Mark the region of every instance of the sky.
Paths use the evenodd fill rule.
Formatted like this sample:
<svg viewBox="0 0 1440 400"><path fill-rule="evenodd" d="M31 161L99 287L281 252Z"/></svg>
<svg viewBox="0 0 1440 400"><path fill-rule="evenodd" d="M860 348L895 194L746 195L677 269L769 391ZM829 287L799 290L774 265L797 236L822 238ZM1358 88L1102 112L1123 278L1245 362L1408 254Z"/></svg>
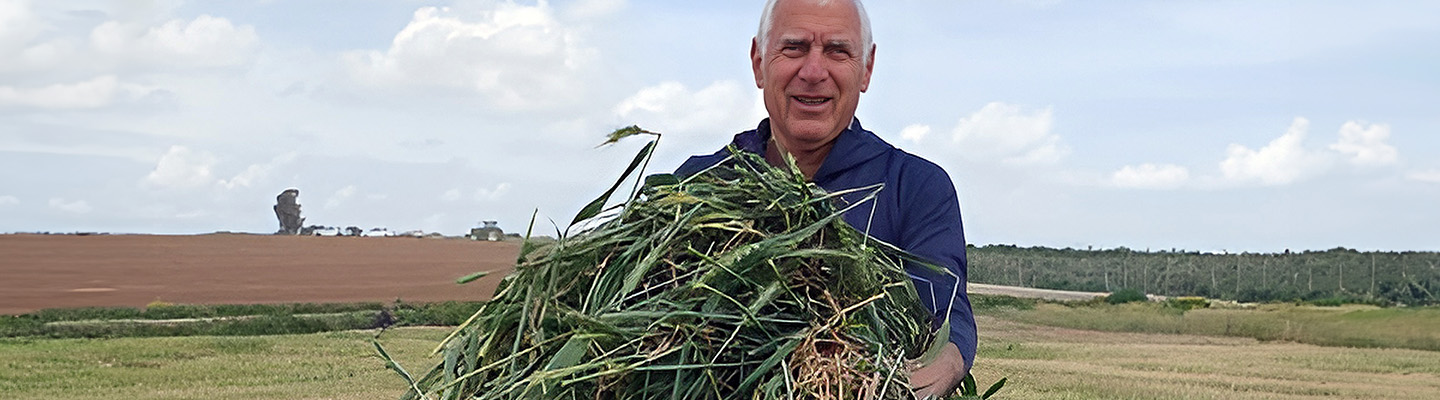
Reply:
<svg viewBox="0 0 1440 400"><path fill-rule="evenodd" d="M462 234L482 220L497 220L506 231L523 232L537 211L536 233L551 233L612 183L644 141L597 147L607 132L633 123L663 134L650 172L668 172L690 155L713 152L766 116L747 59L763 1L686 2L625 0L494 1L255 0L51 1L0 0L0 232L93 232L179 234L276 231L275 196L288 187L299 188L306 224ZM896 146L943 166L956 184L969 243L1030 246L1269 252L1341 248L1440 251L1440 50L1440 1L1232 1L892 0L867 4L877 48L873 81L856 114L865 126Z"/></svg>

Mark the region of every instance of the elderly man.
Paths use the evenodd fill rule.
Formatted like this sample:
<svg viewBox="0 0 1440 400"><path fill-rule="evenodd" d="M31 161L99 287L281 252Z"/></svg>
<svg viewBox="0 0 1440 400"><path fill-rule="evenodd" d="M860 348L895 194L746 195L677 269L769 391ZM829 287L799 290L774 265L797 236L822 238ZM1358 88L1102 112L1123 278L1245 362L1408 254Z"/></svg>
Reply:
<svg viewBox="0 0 1440 400"><path fill-rule="evenodd" d="M873 236L947 268L960 279L921 268L907 267L923 300L941 320L948 314L950 325L949 342L939 358L912 371L911 383L919 398L951 393L973 364L976 348L976 327L964 286L967 264L964 238L957 196L950 178L939 166L895 148L861 126L854 116L861 93L867 91L876 56L868 19L860 0L770 0L764 11L758 34L752 42L750 57L757 87L761 89L769 116L756 129L735 135L733 145L740 149L762 155L773 165L785 165L783 153L792 156L804 176L830 192L884 183L872 211L870 207L858 207L843 216L847 222ZM678 175L691 175L724 160L729 153L723 150L712 155L692 157L676 170ZM857 193L842 200L854 202L864 195Z"/></svg>

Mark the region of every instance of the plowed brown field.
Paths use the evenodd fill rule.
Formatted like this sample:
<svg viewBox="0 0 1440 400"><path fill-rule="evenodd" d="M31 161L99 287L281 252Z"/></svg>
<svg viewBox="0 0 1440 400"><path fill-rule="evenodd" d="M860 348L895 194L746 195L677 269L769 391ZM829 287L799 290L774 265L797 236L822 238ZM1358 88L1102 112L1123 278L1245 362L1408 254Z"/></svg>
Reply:
<svg viewBox="0 0 1440 400"><path fill-rule="evenodd" d="M119 235L68 236L64 235L0 235L0 314L18 314L45 308L97 306L143 306L154 301L193 304L394 301L418 302L489 299L501 277L510 271L519 248L518 242L479 242L462 239L410 238L311 237L226 234L185 236ZM454 284L455 279L477 271L496 271L489 276L466 285Z"/></svg>

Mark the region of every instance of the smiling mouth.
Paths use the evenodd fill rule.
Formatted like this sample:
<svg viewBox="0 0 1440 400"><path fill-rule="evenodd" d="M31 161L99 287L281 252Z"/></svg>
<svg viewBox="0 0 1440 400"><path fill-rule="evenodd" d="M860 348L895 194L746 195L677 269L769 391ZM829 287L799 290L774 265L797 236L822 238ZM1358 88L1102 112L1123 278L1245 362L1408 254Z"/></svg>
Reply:
<svg viewBox="0 0 1440 400"><path fill-rule="evenodd" d="M825 97L814 97L792 96L792 98L804 105L820 105L826 103L831 100L831 98Z"/></svg>

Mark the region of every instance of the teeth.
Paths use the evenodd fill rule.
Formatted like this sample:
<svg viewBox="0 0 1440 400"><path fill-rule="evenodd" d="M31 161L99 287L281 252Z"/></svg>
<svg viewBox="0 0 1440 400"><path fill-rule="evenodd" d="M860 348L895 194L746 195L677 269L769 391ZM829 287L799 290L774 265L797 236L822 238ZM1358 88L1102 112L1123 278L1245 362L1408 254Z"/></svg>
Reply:
<svg viewBox="0 0 1440 400"><path fill-rule="evenodd" d="M811 99L796 97L797 100L804 104L811 105L815 105L823 103L827 100L823 98Z"/></svg>

